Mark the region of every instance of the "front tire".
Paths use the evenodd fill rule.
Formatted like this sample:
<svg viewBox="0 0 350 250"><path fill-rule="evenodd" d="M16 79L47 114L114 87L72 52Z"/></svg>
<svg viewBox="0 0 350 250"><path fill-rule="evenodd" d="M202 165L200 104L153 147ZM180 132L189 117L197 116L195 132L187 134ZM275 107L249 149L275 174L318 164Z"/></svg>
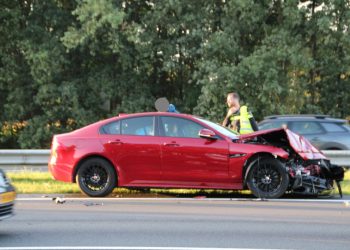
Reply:
<svg viewBox="0 0 350 250"><path fill-rule="evenodd" d="M263 158L260 160L256 161L250 170L247 177L247 184L253 195L259 198L278 198L282 196L286 191L288 187L289 183L289 176L284 166L279 160L271 158Z"/></svg>
<svg viewBox="0 0 350 250"><path fill-rule="evenodd" d="M76 180L82 192L87 195L91 197L103 197L109 195L113 190L116 186L117 178L114 167L107 161L103 159L99 158L90 158L82 163L77 173Z"/></svg>

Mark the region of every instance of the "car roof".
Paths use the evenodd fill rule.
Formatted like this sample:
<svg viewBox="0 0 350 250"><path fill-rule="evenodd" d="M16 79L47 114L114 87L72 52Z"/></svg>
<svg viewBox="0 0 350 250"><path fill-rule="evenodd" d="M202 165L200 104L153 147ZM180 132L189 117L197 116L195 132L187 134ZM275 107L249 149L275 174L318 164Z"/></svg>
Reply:
<svg viewBox="0 0 350 250"><path fill-rule="evenodd" d="M158 116L163 115L167 116L186 117L195 117L195 116L188 114L181 113L165 112L141 112L139 113L134 113L128 114L122 113L117 116L112 117L101 121L99 122L103 123L115 120L121 118L119 119L127 118L143 116Z"/></svg>
<svg viewBox="0 0 350 250"><path fill-rule="evenodd" d="M142 112L138 113L134 113L128 114L122 113L117 116L116 116L102 120L101 120L90 125L96 126L100 126L108 123L126 118L138 117L145 116L159 116L163 115L166 116L170 116L186 118L190 118L192 119L198 117L193 115L181 113L165 112Z"/></svg>
<svg viewBox="0 0 350 250"><path fill-rule="evenodd" d="M92 133L98 133L100 127L109 123L112 122L126 118L138 117L143 116L158 116L162 115L178 117L194 119L196 116L188 114L179 113L165 112L141 112L143 113L138 113L126 114L122 113L117 116L116 116L102 120L96 122L80 128L69 133L72 134L78 135Z"/></svg>
<svg viewBox="0 0 350 250"><path fill-rule="evenodd" d="M269 120L269 121L273 120L280 121L313 121L326 122L341 123L345 123L348 121L345 119L333 118L328 115L319 115L307 114L303 114L301 115L273 115L264 117L264 119L262 122Z"/></svg>

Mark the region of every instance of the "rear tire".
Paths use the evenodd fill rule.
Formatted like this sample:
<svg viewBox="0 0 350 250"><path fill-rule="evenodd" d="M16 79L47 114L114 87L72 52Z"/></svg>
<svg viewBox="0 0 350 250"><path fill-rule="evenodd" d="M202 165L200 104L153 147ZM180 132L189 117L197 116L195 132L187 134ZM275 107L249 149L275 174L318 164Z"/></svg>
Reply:
<svg viewBox="0 0 350 250"><path fill-rule="evenodd" d="M107 161L103 159L99 158L90 158L82 163L77 173L76 180L82 192L87 195L91 197L103 197L109 195L113 190L116 186L117 178L114 167Z"/></svg>
<svg viewBox="0 0 350 250"><path fill-rule="evenodd" d="M247 179L247 184L253 195L259 198L278 198L282 196L286 191L288 187L289 183L289 176L284 166L279 160L271 158L263 158L260 160L255 162L248 174Z"/></svg>

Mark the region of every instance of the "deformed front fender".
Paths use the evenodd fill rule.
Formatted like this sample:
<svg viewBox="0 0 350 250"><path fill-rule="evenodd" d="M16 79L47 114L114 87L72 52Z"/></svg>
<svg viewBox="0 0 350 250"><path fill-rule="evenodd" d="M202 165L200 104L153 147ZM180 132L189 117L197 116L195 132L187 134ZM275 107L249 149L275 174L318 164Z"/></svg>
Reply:
<svg viewBox="0 0 350 250"><path fill-rule="evenodd" d="M243 187L247 186L246 185L246 180L249 173L252 167L257 162L263 157L270 157L283 159L287 160L289 156L288 152L280 148L270 147L274 149L267 151L263 151L257 152L251 155L246 161L244 165L243 171L243 175L241 176L244 176L243 181Z"/></svg>

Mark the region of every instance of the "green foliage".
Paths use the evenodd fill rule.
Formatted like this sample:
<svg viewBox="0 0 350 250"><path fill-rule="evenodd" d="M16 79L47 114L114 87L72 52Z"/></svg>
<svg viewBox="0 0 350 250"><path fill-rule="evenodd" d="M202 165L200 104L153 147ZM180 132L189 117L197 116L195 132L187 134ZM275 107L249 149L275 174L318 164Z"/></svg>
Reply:
<svg viewBox="0 0 350 250"><path fill-rule="evenodd" d="M227 92L238 91L244 103L248 104L257 118L262 119L264 115L294 113L322 113L344 118L350 115L350 5L348 0L258 0L222 0L202 1L192 0L106 1L88 0L78 1L56 0L2 0L0 7L0 130L0 148L48 148L53 134L67 132L104 118L113 116L121 112L154 111L153 103L157 98L165 96L182 112L197 114L219 122L226 112L225 100Z"/></svg>

